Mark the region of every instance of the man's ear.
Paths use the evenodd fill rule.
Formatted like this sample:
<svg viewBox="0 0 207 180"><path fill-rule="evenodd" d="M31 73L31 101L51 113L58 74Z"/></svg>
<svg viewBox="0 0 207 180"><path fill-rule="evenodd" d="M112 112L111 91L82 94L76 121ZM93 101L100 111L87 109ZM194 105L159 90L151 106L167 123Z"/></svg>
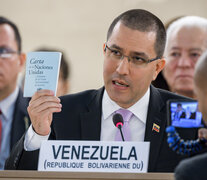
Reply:
<svg viewBox="0 0 207 180"><path fill-rule="evenodd" d="M21 72L24 67L26 60L26 54L25 53L21 53L19 56L18 63L20 70Z"/></svg>
<svg viewBox="0 0 207 180"><path fill-rule="evenodd" d="M22 53L18 56L20 57L19 60L19 65L24 66L26 59L26 54L25 53Z"/></svg>
<svg viewBox="0 0 207 180"><path fill-rule="evenodd" d="M162 59L157 60L156 68L153 78L153 80L155 80L157 76L160 72L160 70L161 72L163 68L164 68L166 60L164 58L160 58Z"/></svg>

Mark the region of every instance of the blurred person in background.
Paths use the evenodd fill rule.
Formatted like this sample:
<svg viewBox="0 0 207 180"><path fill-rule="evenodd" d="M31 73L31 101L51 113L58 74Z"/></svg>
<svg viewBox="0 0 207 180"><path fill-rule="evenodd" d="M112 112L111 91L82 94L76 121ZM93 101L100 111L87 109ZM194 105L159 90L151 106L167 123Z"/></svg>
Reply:
<svg viewBox="0 0 207 180"><path fill-rule="evenodd" d="M202 54L207 48L207 19L197 16L186 16L182 17L178 17L167 24L167 38L165 50L164 55L166 59L166 63L164 68L157 79L152 83L156 87L165 89L181 95L196 99L196 96L194 92L194 86L193 79L195 66L199 58ZM207 128L200 128L198 132L198 137L207 139Z"/></svg>
<svg viewBox="0 0 207 180"><path fill-rule="evenodd" d="M201 17L195 16L186 16L177 19L171 23L167 29L167 39L165 51L164 55L166 59L166 64L162 72L163 78L161 77L152 83L157 87L162 88L169 90L178 94L193 98L196 98L193 91L194 87L193 82L193 78L195 65L201 55L207 48L207 19Z"/></svg>
<svg viewBox="0 0 207 180"><path fill-rule="evenodd" d="M29 117L27 111L28 99L24 98L21 90L17 84L18 75L22 70L24 66L25 60L25 54L21 50L21 37L19 31L17 27L13 22L8 19L4 17L0 17L0 169L3 169L6 158L8 157L13 146L20 138L28 127L30 123Z"/></svg>
<svg viewBox="0 0 207 180"><path fill-rule="evenodd" d="M197 179L201 180L205 180L206 178L206 174L207 168L206 163L207 165L207 153L205 153L201 155L198 155L189 159L181 161L177 167L176 166L175 175L176 180L197 180ZM207 50L200 58L197 64L196 65L195 71L194 82L195 88L194 86L195 91L199 104L199 109L201 112L203 116L204 123L207 125L207 70Z"/></svg>

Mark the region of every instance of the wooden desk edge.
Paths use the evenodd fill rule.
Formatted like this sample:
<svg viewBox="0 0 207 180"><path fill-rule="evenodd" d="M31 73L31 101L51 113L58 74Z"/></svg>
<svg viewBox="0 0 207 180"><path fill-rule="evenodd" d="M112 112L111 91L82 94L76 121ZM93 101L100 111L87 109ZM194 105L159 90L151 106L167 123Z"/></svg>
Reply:
<svg viewBox="0 0 207 180"><path fill-rule="evenodd" d="M16 171L10 170L11 171L6 170L4 171L0 171L0 179L2 178L6 178L10 179L14 178L25 179L107 179L105 180L114 179L129 179L127 180L133 179L152 180L173 180L174 178L174 174L172 173L110 173L84 172L51 172L31 171L19 171L21 170Z"/></svg>

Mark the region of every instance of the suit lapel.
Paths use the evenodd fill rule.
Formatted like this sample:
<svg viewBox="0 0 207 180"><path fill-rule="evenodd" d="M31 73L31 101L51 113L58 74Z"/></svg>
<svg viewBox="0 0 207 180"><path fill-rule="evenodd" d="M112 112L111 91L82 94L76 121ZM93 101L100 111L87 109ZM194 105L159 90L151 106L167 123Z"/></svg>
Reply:
<svg viewBox="0 0 207 180"><path fill-rule="evenodd" d="M166 122L166 115L164 110L165 104L162 99L159 91L152 86L151 85L150 101L148 109L148 113L146 125L145 137L145 141L149 141L150 143L150 151L149 160L148 171L153 171L155 167L157 160L157 159L159 155L160 147L164 137L165 126Z"/></svg>
<svg viewBox="0 0 207 180"><path fill-rule="evenodd" d="M164 110L165 104L162 99L159 91L152 86L151 87L150 100L146 125L145 137L145 141L150 141L150 151L149 160L148 171L152 171L155 167L157 159L159 154L161 143L162 143L165 129L166 115ZM102 88L97 91L91 96L91 100L87 106L87 108L86 112L80 114L81 120L81 139L84 140L100 140L101 124L102 104L102 100L104 89L105 88ZM153 130L153 124L160 128L158 133L156 130Z"/></svg>
<svg viewBox="0 0 207 180"><path fill-rule="evenodd" d="M82 135L81 139L84 140L100 140L101 124L102 105L102 100L104 89L104 87L93 93L91 100L87 106L87 109L85 113L81 113L81 137Z"/></svg>
<svg viewBox="0 0 207 180"><path fill-rule="evenodd" d="M23 95L21 90L19 90L19 93L17 99L15 103L14 113L13 116L11 132L11 147L10 145L11 149L15 143L19 140L24 133L27 128L29 127L30 123L30 122L27 111L28 101L28 99L27 98L23 98Z"/></svg>

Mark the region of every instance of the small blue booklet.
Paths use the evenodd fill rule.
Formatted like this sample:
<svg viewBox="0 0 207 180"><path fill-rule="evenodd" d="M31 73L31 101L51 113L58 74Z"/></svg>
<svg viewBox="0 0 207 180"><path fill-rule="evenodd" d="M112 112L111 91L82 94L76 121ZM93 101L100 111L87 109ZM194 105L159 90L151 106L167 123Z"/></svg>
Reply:
<svg viewBox="0 0 207 180"><path fill-rule="evenodd" d="M62 53L58 52L43 52L39 51L41 52L31 52L27 53L26 66L25 82L24 87L24 97L29 97L33 96L36 91L43 89L48 89L53 91L56 96L58 79L59 75L59 70Z"/></svg>

